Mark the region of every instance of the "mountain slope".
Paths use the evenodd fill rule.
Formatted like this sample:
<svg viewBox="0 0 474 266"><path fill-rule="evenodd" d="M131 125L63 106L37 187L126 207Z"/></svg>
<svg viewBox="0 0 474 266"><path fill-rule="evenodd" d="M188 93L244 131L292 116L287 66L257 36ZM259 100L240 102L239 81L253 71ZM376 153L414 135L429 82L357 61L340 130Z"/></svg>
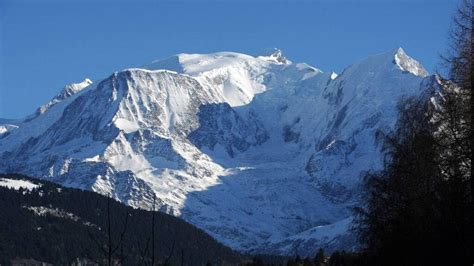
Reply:
<svg viewBox="0 0 474 266"><path fill-rule="evenodd" d="M30 120L22 123L7 135L0 136L0 172L19 172L40 177L65 185L107 194L128 205L145 208L150 206L154 193L158 198L162 211L181 217L203 229L220 241L234 248L246 251L309 255L319 246L330 248L356 248L347 231L352 207L359 202L361 172L381 168L382 155L376 136L393 128L397 117L397 103L401 98L420 95L426 91L425 80L431 79L421 65L399 48L369 57L348 67L341 74L327 73L303 63L292 63L278 50L271 55L254 57L236 53L224 52L206 55L182 54L152 63L141 68L123 70L64 99Z"/></svg>

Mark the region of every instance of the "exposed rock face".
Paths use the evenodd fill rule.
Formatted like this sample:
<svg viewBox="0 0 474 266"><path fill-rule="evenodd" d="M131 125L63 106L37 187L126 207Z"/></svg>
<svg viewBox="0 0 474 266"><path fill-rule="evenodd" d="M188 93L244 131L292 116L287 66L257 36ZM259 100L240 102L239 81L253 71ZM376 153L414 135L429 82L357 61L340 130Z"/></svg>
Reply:
<svg viewBox="0 0 474 266"><path fill-rule="evenodd" d="M219 104L201 105L198 115L200 127L194 131L189 135L189 139L199 148L207 147L212 150L218 145L222 146L229 155L233 158L236 152L240 153L246 151L252 146L260 145L268 139L268 134L263 126L255 116L250 116L243 118L226 103Z"/></svg>

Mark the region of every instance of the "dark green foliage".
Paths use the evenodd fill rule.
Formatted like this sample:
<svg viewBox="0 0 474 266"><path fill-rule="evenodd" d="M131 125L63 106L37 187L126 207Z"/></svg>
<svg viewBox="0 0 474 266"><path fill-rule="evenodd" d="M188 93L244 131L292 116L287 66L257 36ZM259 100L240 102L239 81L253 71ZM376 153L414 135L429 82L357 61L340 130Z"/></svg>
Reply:
<svg viewBox="0 0 474 266"><path fill-rule="evenodd" d="M362 253L348 253L344 251L340 252L336 250L331 256L328 262L328 266L354 266L371 265L371 264L366 255Z"/></svg>
<svg viewBox="0 0 474 266"><path fill-rule="evenodd" d="M315 256L314 261L314 265L319 266L321 266L325 264L325 260L326 260L324 253L324 250L321 248L320 248Z"/></svg>
<svg viewBox="0 0 474 266"><path fill-rule="evenodd" d="M152 212L131 208L92 192L64 188L46 181L40 181L23 176L9 174L0 176L12 179L24 179L42 183L41 187L32 191L8 189L0 186L0 265L7 265L10 260L16 258L28 258L56 264L67 264L76 258L83 258L102 264L107 264L107 258L109 253L107 204L110 204L110 217L112 262L122 262L126 265L150 265L152 255L150 239L151 233ZM242 256L217 242L201 230L175 217L157 212L155 212L155 262L179 265L184 261L186 265L204 265L207 261L218 264L229 263L238 263ZM50 215L39 216L27 207L42 207L73 214L78 220Z"/></svg>
<svg viewBox="0 0 474 266"><path fill-rule="evenodd" d="M375 265L367 254L363 253L356 253L341 251L337 251L329 256L324 256L324 250L320 248L314 257L305 257L303 258L298 255L291 257L264 255L259 255L254 257L250 260L245 260L239 265L254 266L285 266L283 265L292 266L360 266Z"/></svg>
<svg viewBox="0 0 474 266"><path fill-rule="evenodd" d="M253 255L251 260L243 260L242 265L250 265L254 266L261 265L286 265L287 261L288 261L288 257L275 255L269 255L260 254L256 255Z"/></svg>
<svg viewBox="0 0 474 266"><path fill-rule="evenodd" d="M252 260L252 262L247 264L249 266L262 266L266 265L263 260L263 259L256 257L255 256Z"/></svg>

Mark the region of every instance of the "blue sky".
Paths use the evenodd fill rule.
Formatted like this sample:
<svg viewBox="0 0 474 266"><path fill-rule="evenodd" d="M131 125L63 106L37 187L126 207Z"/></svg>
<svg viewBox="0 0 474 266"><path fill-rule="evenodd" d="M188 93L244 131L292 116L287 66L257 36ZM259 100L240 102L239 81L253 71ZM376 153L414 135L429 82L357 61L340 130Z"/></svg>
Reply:
<svg viewBox="0 0 474 266"><path fill-rule="evenodd" d="M56 1L0 0L0 118L18 118L34 112L37 107L56 95L65 84L80 81L87 77L95 81L121 69L142 65L156 59L163 58L182 52L193 53L206 53L218 51L233 51L257 55L272 47L279 47L292 62L305 62L323 70L340 72L348 65L366 56L401 46L410 55L421 62L431 72L440 69L438 55L446 50L447 44L446 36L458 0L370 0L272 1L268 0L244 1L160 1L144 0L138 1L118 0L80 1L76 0Z"/></svg>

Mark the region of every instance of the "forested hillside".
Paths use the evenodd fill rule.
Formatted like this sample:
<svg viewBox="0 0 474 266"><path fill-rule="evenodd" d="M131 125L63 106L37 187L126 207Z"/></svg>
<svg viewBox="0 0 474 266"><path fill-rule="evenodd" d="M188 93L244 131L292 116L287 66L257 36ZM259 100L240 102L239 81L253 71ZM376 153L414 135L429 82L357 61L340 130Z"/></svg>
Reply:
<svg viewBox="0 0 474 266"><path fill-rule="evenodd" d="M0 265L7 265L15 258L31 259L56 264L68 264L78 259L101 264L108 264L109 260L127 265L150 265L152 262L177 265L204 265L209 262L215 264L236 263L241 260L240 255L217 242L203 231L177 218L163 213L134 209L96 193L63 187L49 182L30 178L21 175L1 174L0 179ZM154 221L154 233L152 227Z"/></svg>

